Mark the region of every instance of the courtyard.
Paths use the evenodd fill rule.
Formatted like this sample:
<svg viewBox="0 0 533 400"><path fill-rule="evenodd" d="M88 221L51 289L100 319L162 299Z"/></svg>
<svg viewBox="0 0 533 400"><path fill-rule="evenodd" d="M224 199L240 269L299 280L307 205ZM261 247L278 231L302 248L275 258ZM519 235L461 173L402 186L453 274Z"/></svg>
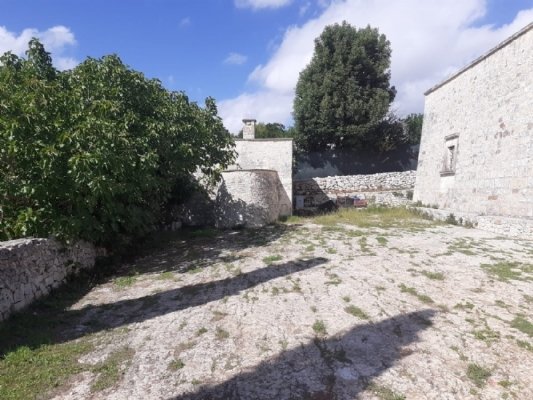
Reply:
<svg viewBox="0 0 533 400"><path fill-rule="evenodd" d="M141 254L121 264L113 274L101 276L94 282L76 280L0 326L0 398L5 399L291 399L528 399L533 398L533 311L533 243L424 219L403 208L348 210L312 218L297 218L256 230L188 230L158 238Z"/></svg>

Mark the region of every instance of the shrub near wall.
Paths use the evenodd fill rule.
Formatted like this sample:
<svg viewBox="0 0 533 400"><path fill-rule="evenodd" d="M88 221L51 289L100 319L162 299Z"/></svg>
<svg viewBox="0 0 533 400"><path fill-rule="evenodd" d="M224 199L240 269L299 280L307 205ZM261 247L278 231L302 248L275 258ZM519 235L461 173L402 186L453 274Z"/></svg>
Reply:
<svg viewBox="0 0 533 400"><path fill-rule="evenodd" d="M192 186L190 176L199 169L208 179L217 180L222 170L234 159L233 140L223 126L213 100L207 99L204 109L190 102L184 94L165 90L158 80L148 80L140 73L125 66L117 56L107 56L100 59L88 59L71 71L61 72L54 69L49 55L35 38L30 43L26 60L7 53L0 58L0 207L4 216L0 226L0 240L30 236L45 237L52 235L63 239L80 238L96 244L109 246L144 234L154 229L171 205L182 200Z"/></svg>

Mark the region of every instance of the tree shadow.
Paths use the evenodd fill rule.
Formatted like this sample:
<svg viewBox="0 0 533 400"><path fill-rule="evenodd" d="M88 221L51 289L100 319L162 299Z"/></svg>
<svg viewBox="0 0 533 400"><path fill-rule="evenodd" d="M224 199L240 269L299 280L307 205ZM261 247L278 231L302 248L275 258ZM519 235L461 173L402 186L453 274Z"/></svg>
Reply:
<svg viewBox="0 0 533 400"><path fill-rule="evenodd" d="M419 333L429 327L436 311L429 309L396 316L377 323L358 325L344 334L328 339L315 338L312 342L283 352L274 358L262 362L251 370L236 376L225 382L213 385L204 385L193 392L175 397L171 400L204 400L285 399L332 400L354 399L371 384L373 379L377 377L393 366L398 361L414 352L409 346L419 341Z"/></svg>
<svg viewBox="0 0 533 400"><path fill-rule="evenodd" d="M132 299L128 299L106 304L86 306L80 309L68 309L69 300L74 300L77 296L67 299L62 311L57 311L57 304L42 301L24 313L7 320L0 330L0 357L5 355L7 351L17 346L27 346L34 349L42 344L53 344L67 342L94 333L144 321L174 312L220 300L227 296L233 296L262 283L308 269L327 262L327 259L318 257L272 265L224 279L180 287Z"/></svg>

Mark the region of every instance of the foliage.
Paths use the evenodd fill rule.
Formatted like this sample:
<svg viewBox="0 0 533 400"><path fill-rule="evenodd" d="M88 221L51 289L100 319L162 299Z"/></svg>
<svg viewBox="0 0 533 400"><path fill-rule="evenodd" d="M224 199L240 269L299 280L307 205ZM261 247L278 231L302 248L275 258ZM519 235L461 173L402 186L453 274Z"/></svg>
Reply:
<svg viewBox="0 0 533 400"><path fill-rule="evenodd" d="M294 115L298 146L306 150L323 150L331 146L352 148L375 147L381 147L381 141L391 141L380 137L383 125L387 123L386 118L390 103L394 100L396 89L390 86L390 62L391 50L389 41L374 28L369 27L358 29L343 21L341 25L337 24L326 27L315 43L314 55L310 63L301 73L297 84L294 105ZM384 136L388 137L392 134L403 134L403 130L398 130L393 123L393 129Z"/></svg>
<svg viewBox="0 0 533 400"><path fill-rule="evenodd" d="M422 131L423 121L423 114L417 113L412 113L403 119L405 127L407 139L410 144L415 145L420 143Z"/></svg>
<svg viewBox="0 0 533 400"><path fill-rule="evenodd" d="M259 139L268 138L292 138L294 135L294 127L286 128L282 123L264 123L260 122L255 125L255 138ZM243 134L242 129L236 137L242 138Z"/></svg>
<svg viewBox="0 0 533 400"><path fill-rule="evenodd" d="M107 245L140 236L152 230L172 204L181 201L191 187L191 175L199 170L210 180L218 179L221 170L234 160L233 140L222 124L213 99L207 98L204 109L189 101L184 93L166 91L159 81L146 79L142 73L130 69L115 55L95 59L89 58L69 72L59 72L53 67L50 56L36 39L31 40L26 60L6 52L0 59L0 205L3 212L0 239L53 235L63 239L80 238L99 244Z"/></svg>

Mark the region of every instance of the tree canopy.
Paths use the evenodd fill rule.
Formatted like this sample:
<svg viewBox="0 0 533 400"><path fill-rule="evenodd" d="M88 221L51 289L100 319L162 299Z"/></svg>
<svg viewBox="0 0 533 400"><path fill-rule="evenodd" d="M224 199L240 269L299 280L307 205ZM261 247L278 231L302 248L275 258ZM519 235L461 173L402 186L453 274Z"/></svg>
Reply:
<svg viewBox="0 0 533 400"><path fill-rule="evenodd" d="M89 58L70 71L60 72L53 67L51 58L39 41L31 39L26 59L7 53L0 57L0 206L3 216L0 226L0 240L28 236L56 236L64 239L81 238L99 244L108 245L118 240L140 236L150 231L163 219L168 208L183 197L190 186L192 174L199 170L214 181L234 158L233 139L223 126L213 99L207 98L204 109L189 100L184 93L167 91L158 80L150 80L122 63L118 56L112 55L97 59Z"/></svg>
<svg viewBox="0 0 533 400"><path fill-rule="evenodd" d="M406 133L409 143L414 145L420 143L422 131L423 121L423 114L417 113L411 113L404 118L403 121L405 125Z"/></svg>
<svg viewBox="0 0 533 400"><path fill-rule="evenodd" d="M255 125L255 138L259 139L274 138L292 138L294 134L293 128L285 128L284 124L278 123L266 123L260 122ZM242 138L242 128L238 135L239 138Z"/></svg>
<svg viewBox="0 0 533 400"><path fill-rule="evenodd" d="M375 28L369 27L358 29L344 22L326 27L322 33L315 41L314 55L310 63L300 74L296 89L294 104L294 115L298 146L307 150L322 150L330 146L356 148L379 145L382 125L389 110L390 103L394 100L396 91L390 84L390 63L391 51L390 42Z"/></svg>

